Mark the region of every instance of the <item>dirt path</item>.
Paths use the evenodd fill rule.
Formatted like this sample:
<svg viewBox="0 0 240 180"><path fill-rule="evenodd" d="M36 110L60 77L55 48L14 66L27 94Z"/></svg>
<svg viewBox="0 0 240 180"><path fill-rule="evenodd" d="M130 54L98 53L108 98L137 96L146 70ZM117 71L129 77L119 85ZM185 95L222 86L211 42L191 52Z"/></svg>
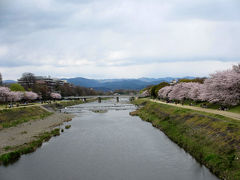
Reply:
<svg viewBox="0 0 240 180"><path fill-rule="evenodd" d="M59 113L54 113L54 114L44 119L35 120L24 123L17 126L0 130L0 155L7 152L7 151L4 150L4 147L8 146L15 147L13 146L18 146L32 141L36 138L33 137L36 136L46 131L50 131L61 124L65 121L66 121L73 117L70 115ZM43 106L42 108L46 110Z"/></svg>
<svg viewBox="0 0 240 180"><path fill-rule="evenodd" d="M179 104L167 103L157 100L153 100L151 99L150 101L158 103L165 104L178 107L183 108L190 109L194 110L199 111L210 113L221 115L227 117L238 120L240 120L240 114L236 113L229 112L225 111L216 110L212 109L208 109L194 106L183 105Z"/></svg>

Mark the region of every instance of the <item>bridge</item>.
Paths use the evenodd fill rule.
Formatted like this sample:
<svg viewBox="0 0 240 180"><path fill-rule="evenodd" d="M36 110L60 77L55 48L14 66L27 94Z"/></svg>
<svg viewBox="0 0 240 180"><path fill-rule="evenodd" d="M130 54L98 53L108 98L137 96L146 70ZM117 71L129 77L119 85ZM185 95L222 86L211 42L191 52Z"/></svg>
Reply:
<svg viewBox="0 0 240 180"><path fill-rule="evenodd" d="M107 98L116 98L116 101L119 102L120 98L124 98L124 99L128 98L131 102L132 101L136 99L138 99L139 95L96 95L92 96L73 96L65 97L62 99L67 100L83 100L85 103L87 100L88 99L98 99L99 104L102 100L102 99Z"/></svg>

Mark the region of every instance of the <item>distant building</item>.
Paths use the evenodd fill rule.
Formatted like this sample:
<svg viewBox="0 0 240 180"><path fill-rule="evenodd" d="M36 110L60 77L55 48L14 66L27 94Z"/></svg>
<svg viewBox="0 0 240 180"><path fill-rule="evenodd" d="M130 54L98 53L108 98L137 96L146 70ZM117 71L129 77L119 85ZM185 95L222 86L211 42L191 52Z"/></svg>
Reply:
<svg viewBox="0 0 240 180"><path fill-rule="evenodd" d="M51 92L55 91L55 90L57 86L61 86L65 84L66 83L68 82L66 80L62 80L57 78L51 78L49 75L48 77L42 76L34 76L34 80L31 79L33 78L27 78L23 77L19 79L18 78L18 83L24 87L26 87L26 85L34 86L32 85L37 84L45 85L49 88Z"/></svg>
<svg viewBox="0 0 240 180"><path fill-rule="evenodd" d="M170 83L170 85L175 85L177 82L177 80L172 80Z"/></svg>

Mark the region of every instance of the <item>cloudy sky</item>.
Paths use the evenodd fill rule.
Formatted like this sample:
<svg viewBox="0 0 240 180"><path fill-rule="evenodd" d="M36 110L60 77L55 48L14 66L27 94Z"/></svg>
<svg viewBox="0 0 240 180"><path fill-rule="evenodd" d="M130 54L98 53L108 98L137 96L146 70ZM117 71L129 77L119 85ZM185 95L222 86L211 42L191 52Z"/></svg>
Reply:
<svg viewBox="0 0 240 180"><path fill-rule="evenodd" d="M38 75L50 75L56 77L74 77L78 76L90 78L127 78L150 77L164 77L168 76L179 77L188 75L193 76L205 76L214 71L230 68L232 65L240 62L240 0L234 0L118 0L0 0L0 71L5 79L16 79L24 72L32 72Z"/></svg>

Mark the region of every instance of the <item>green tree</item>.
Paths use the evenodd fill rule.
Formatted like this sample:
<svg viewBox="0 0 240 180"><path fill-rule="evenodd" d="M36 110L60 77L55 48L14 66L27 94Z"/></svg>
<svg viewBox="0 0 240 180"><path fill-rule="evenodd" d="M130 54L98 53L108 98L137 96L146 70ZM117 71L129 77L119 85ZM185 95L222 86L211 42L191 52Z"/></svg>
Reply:
<svg viewBox="0 0 240 180"><path fill-rule="evenodd" d="M15 83L14 83L10 85L10 90L13 91L23 91L24 92L25 91L24 87L19 84Z"/></svg>
<svg viewBox="0 0 240 180"><path fill-rule="evenodd" d="M206 78L196 78L194 79L180 79L178 80L179 84L181 82L186 82L187 83L192 82L196 82L202 84L203 84L203 83Z"/></svg>
<svg viewBox="0 0 240 180"><path fill-rule="evenodd" d="M169 83L165 82L161 82L160 84L153 86L152 86L150 91L151 97L156 98L157 98L158 94L158 91L162 88L166 86L169 86Z"/></svg>

